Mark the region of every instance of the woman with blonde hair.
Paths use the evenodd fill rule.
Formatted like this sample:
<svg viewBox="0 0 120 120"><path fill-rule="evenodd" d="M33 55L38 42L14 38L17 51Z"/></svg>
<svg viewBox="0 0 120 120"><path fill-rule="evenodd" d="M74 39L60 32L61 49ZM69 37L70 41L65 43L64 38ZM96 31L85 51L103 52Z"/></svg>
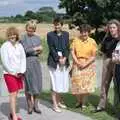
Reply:
<svg viewBox="0 0 120 120"><path fill-rule="evenodd" d="M19 90L23 88L23 84L24 74L26 70L26 58L23 46L19 43L19 35L18 31L15 27L11 27L9 28L8 28L6 33L7 37L8 40L2 45L1 50L1 59L4 70L4 77L8 90L10 94L9 98L10 102L10 106L11 110L10 117L9 115L10 120L21 120L21 118L17 117L16 112L16 100Z"/></svg>
<svg viewBox="0 0 120 120"><path fill-rule="evenodd" d="M27 62L27 69L25 75L25 90L26 96L28 107L28 114L32 114L33 109L35 113L41 113L41 111L38 106L39 100L38 95L40 94L42 87L42 77L41 66L39 62L39 54L41 54L42 50L41 41L39 36L35 35L36 27L36 22L33 20L29 21L26 25L26 34L22 36L21 42L25 50Z"/></svg>

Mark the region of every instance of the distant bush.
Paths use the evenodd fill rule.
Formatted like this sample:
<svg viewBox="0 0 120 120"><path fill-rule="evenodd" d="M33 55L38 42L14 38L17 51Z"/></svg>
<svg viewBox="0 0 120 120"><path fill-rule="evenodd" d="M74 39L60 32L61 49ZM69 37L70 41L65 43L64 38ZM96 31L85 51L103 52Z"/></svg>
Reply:
<svg viewBox="0 0 120 120"><path fill-rule="evenodd" d="M0 38L0 48L1 46L5 41L3 38Z"/></svg>

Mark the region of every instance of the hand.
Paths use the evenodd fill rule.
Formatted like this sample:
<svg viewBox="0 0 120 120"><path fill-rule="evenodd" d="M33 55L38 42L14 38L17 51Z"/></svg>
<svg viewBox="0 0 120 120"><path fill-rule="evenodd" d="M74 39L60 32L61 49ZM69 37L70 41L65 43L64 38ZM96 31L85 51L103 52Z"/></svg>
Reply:
<svg viewBox="0 0 120 120"><path fill-rule="evenodd" d="M84 69L86 66L86 64L82 63L78 63L78 67L81 69Z"/></svg>
<svg viewBox="0 0 120 120"><path fill-rule="evenodd" d="M37 50L36 52L37 54L41 54L42 52L42 50Z"/></svg>
<svg viewBox="0 0 120 120"><path fill-rule="evenodd" d="M41 54L42 50L42 46L38 46L38 47L33 48L36 53L37 54Z"/></svg>
<svg viewBox="0 0 120 120"><path fill-rule="evenodd" d="M42 51L42 46L38 46L36 47L32 48L36 51Z"/></svg>
<svg viewBox="0 0 120 120"><path fill-rule="evenodd" d="M115 62L113 63L120 64L120 60L116 60L112 62Z"/></svg>
<svg viewBox="0 0 120 120"><path fill-rule="evenodd" d="M17 75L18 78L22 78L24 75L25 74L19 73Z"/></svg>

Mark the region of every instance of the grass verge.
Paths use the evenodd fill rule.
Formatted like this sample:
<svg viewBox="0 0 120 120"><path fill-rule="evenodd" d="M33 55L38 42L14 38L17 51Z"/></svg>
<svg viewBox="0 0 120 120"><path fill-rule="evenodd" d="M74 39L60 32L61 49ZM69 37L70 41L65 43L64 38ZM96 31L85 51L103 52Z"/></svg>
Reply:
<svg viewBox="0 0 120 120"><path fill-rule="evenodd" d="M113 89L110 89L108 98L109 98L108 100L106 112L102 112L94 113L93 111L95 107L95 105L96 107L99 101L99 96L100 92L98 88L95 93L90 96L86 99L86 104L89 106L82 111L78 108L75 108L76 100L74 96L73 96L69 93L63 95L64 100L66 105L68 106L68 110L75 112L80 113L89 117L96 120L117 120L117 117L120 109L116 106L113 105L113 101L114 95ZM51 103L52 103L51 98L50 92L43 92L40 97L42 98L40 99L42 99Z"/></svg>

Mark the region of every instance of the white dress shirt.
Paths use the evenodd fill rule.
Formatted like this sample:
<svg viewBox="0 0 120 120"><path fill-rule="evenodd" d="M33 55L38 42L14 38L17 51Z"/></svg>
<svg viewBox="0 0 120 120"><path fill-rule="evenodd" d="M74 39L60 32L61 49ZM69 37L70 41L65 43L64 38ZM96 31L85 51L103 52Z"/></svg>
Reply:
<svg viewBox="0 0 120 120"><path fill-rule="evenodd" d="M2 46L0 51L1 53L1 58L2 64L4 68L4 74L8 74L17 75L17 73L25 73L26 69L26 57L23 46L18 42L14 45L9 41L5 42Z"/></svg>
<svg viewBox="0 0 120 120"><path fill-rule="evenodd" d="M116 46L115 50L120 50L120 41L119 41Z"/></svg>

